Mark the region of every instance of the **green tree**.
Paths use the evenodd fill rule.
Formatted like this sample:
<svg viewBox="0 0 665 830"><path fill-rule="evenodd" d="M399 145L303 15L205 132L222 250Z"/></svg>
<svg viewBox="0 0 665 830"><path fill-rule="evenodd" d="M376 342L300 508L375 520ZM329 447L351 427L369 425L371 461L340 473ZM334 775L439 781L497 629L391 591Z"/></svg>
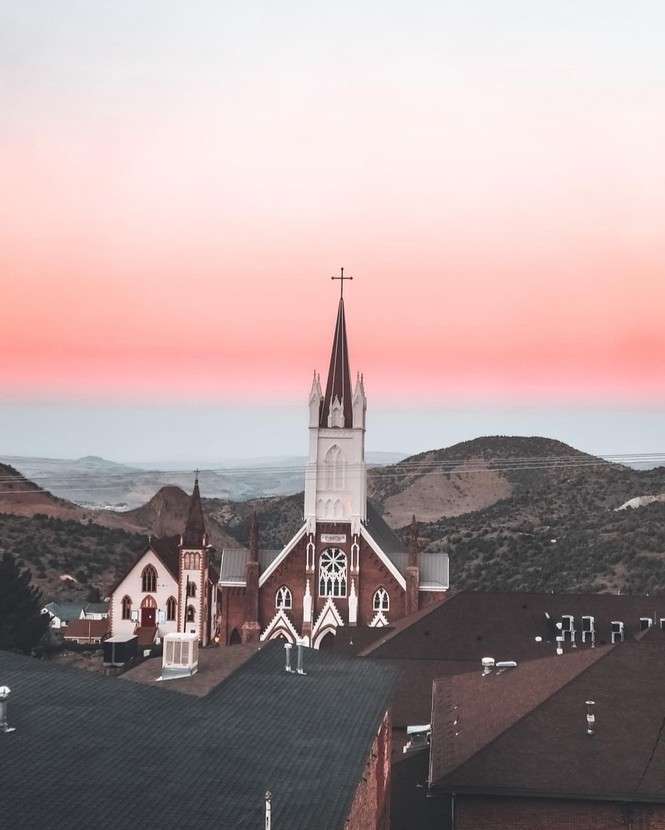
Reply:
<svg viewBox="0 0 665 830"><path fill-rule="evenodd" d="M41 613L42 599L40 591L31 585L31 573L29 569L21 570L12 554L5 553L0 562L0 649L28 653L38 646L48 628L50 616Z"/></svg>

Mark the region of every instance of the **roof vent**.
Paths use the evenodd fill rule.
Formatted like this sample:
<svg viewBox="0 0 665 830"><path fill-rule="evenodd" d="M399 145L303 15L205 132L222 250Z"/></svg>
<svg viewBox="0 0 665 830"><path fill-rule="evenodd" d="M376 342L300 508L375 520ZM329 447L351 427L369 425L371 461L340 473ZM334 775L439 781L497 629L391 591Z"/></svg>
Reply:
<svg viewBox="0 0 665 830"><path fill-rule="evenodd" d="M593 736L595 732L595 712L594 714L595 700L587 700L586 703L587 708L586 719L586 735Z"/></svg>
<svg viewBox="0 0 665 830"><path fill-rule="evenodd" d="M500 661L495 664L496 669L507 669L516 668L518 664L516 660L509 660L505 661Z"/></svg>
<svg viewBox="0 0 665 830"><path fill-rule="evenodd" d="M293 670L291 666L291 655L292 643L285 643L284 647L285 653L285 671L288 673L293 673Z"/></svg>
<svg viewBox="0 0 665 830"><path fill-rule="evenodd" d="M297 647L297 673L300 675L305 675L306 673L303 668L303 653L304 647L302 642L298 642Z"/></svg>
<svg viewBox="0 0 665 830"><path fill-rule="evenodd" d="M268 789L265 794L265 830L271 830L271 793Z"/></svg>
<svg viewBox="0 0 665 830"><path fill-rule="evenodd" d="M483 657L481 660L482 672L483 676L490 674L493 670L495 665L495 659L491 657Z"/></svg>
<svg viewBox="0 0 665 830"><path fill-rule="evenodd" d="M7 719L7 700L11 693L11 689L6 686L0 686L0 732L5 733L10 733L15 731L15 728L9 727Z"/></svg>

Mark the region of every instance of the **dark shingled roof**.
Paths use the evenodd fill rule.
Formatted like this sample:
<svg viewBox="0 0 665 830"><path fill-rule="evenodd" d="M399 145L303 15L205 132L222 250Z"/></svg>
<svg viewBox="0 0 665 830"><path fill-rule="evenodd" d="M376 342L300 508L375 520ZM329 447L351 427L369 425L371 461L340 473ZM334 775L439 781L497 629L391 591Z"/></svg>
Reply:
<svg viewBox="0 0 665 830"><path fill-rule="evenodd" d="M480 672L444 678L435 683L432 732L432 779L435 792L586 798L603 800L665 802L665 698L661 692L665 686L665 653L661 645L645 640L620 644L522 664L515 669L483 677ZM586 700L595 700L596 723L593 737L586 734Z"/></svg>
<svg viewBox="0 0 665 830"><path fill-rule="evenodd" d="M330 408L336 397L343 404L344 420L344 427L352 427L353 423L352 408L352 399L344 305L343 299L340 298L327 381L326 389L321 409L320 422L320 427L327 427Z"/></svg>
<svg viewBox="0 0 665 830"><path fill-rule="evenodd" d="M625 639L632 639L640 630L640 617L665 617L665 598L610 595L520 592L481 592L463 591L445 600L427 607L411 617L399 621L385 637L365 653L374 657L403 659L456 660L478 660L485 655L500 659L535 659L555 652L555 623L568 614L573 615L577 633L576 644L581 647L581 617L588 614L595 618L596 646L611 642L611 621L624 621Z"/></svg>
<svg viewBox="0 0 665 830"><path fill-rule="evenodd" d="M159 687L131 683L0 651L0 682L12 687L8 719L17 732L0 736L2 763L2 818L9 826L47 827L51 830L87 830L92 824L101 830L143 827L167 830L208 826L226 830L262 827L265 791L270 788L273 798L273 826L299 830L342 830L373 741L389 703L394 680L394 670L370 661L305 650L305 677L285 674L283 648L275 641L266 646L205 697L198 698Z"/></svg>

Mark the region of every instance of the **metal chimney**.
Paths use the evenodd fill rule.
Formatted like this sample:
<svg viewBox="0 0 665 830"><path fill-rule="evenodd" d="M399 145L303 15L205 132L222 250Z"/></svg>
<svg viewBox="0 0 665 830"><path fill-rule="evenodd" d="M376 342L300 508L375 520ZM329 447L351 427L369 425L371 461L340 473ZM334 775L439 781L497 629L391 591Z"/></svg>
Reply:
<svg viewBox="0 0 665 830"><path fill-rule="evenodd" d="M300 641L297 645L297 673L300 675L304 675L306 674L303 668L303 654L304 646Z"/></svg>
<svg viewBox="0 0 665 830"><path fill-rule="evenodd" d="M495 659L491 657L483 657L481 660L482 671L482 675L485 676L492 673L493 669L495 665Z"/></svg>
<svg viewBox="0 0 665 830"><path fill-rule="evenodd" d="M291 665L291 655L292 643L285 643L284 647L285 651L285 670L288 674L293 672Z"/></svg>
<svg viewBox="0 0 665 830"><path fill-rule="evenodd" d="M265 830L271 830L271 792L268 790L265 795Z"/></svg>
<svg viewBox="0 0 665 830"><path fill-rule="evenodd" d="M7 719L7 700L11 693L11 689L6 686L0 686L0 732L5 733L10 733L15 731L15 728L9 727Z"/></svg>

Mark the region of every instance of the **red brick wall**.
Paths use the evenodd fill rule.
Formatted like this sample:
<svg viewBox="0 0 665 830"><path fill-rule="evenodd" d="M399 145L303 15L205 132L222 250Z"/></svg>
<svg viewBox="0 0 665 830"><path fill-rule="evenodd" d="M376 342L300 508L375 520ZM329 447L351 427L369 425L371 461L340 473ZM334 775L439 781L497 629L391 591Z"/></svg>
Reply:
<svg viewBox="0 0 665 830"><path fill-rule="evenodd" d="M455 803L455 830L535 830L665 830L665 805L626 805L608 802L574 801L547 799L521 799L457 796Z"/></svg>
<svg viewBox="0 0 665 830"><path fill-rule="evenodd" d="M361 780L358 785L345 827L349 830L389 830L390 824L391 747L391 726L390 713L386 712L382 725L373 743Z"/></svg>

